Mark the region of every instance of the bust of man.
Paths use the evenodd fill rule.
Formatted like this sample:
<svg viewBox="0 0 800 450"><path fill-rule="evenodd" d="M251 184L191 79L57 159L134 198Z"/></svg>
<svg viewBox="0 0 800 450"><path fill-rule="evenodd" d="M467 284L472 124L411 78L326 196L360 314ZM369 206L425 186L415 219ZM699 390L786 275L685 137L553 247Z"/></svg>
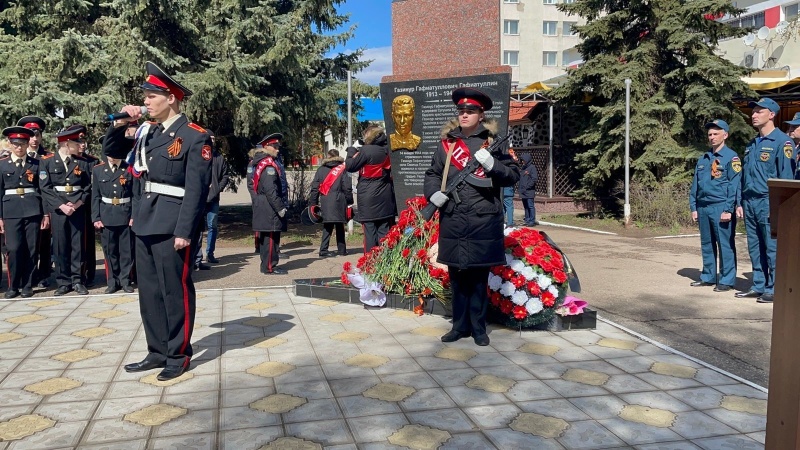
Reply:
<svg viewBox="0 0 800 450"><path fill-rule="evenodd" d="M421 138L413 134L412 131L415 110L415 106L413 98L407 95L401 95L392 100L392 118L396 131L389 136L391 151L402 150L415 151L421 143Z"/></svg>

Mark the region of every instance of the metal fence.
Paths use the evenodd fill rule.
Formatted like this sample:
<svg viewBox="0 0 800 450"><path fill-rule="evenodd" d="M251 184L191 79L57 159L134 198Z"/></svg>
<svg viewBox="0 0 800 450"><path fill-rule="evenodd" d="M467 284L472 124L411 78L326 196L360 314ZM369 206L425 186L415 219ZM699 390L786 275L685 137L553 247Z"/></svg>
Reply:
<svg viewBox="0 0 800 450"><path fill-rule="evenodd" d="M568 196L578 187L578 173L575 167L576 164L574 160L576 152L573 148L556 145L553 148L553 185L552 197ZM536 186L537 196L542 196L546 197L550 196L549 188L550 184L549 155L549 146L533 146L527 147L514 148L518 157L523 153L530 153L532 156L532 160L538 172L538 180Z"/></svg>

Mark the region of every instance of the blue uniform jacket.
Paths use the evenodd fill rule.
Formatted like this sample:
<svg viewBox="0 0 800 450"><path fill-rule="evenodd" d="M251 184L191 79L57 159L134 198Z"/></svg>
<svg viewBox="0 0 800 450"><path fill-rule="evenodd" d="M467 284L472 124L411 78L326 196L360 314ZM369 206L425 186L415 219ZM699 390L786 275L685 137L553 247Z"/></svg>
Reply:
<svg viewBox="0 0 800 450"><path fill-rule="evenodd" d="M771 178L793 179L795 162L793 157L795 150L793 142L786 134L777 128L762 139L759 135L749 143L745 151L741 181L742 185L742 198L768 197L767 179Z"/></svg>
<svg viewBox="0 0 800 450"><path fill-rule="evenodd" d="M706 152L698 159L690 192L690 211L697 211L698 206L705 206L718 203L724 203L725 207L724 211L733 213L735 209L740 203L740 178L742 170L742 163L736 152L725 145L716 153L710 150Z"/></svg>

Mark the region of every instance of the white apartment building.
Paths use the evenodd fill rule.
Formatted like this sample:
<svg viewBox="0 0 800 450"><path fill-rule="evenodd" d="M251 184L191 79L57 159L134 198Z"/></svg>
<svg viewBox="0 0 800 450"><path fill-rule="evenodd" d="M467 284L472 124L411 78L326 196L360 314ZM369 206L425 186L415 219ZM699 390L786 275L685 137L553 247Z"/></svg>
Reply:
<svg viewBox="0 0 800 450"><path fill-rule="evenodd" d="M501 30L501 64L512 66L512 85L521 89L532 83L547 80L564 74L567 67L579 65L582 57L575 48L580 40L573 30L575 25L586 23L582 18L566 14L557 9L557 3L568 3L575 0L499 0L500 4Z"/></svg>

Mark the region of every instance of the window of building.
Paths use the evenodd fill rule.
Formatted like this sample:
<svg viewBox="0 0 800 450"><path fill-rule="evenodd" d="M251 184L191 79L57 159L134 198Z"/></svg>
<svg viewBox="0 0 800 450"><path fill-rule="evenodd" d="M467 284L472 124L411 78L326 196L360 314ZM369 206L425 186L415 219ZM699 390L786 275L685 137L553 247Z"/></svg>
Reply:
<svg viewBox="0 0 800 450"><path fill-rule="evenodd" d="M519 20L504 20L504 34L509 35L519 35Z"/></svg>
<svg viewBox="0 0 800 450"><path fill-rule="evenodd" d="M765 25L765 16L764 12L754 14L740 17L740 18L735 19L725 22L732 26L745 28L748 27L752 27L757 29Z"/></svg>
<svg viewBox="0 0 800 450"><path fill-rule="evenodd" d="M519 0L504 0L504 3L519 3Z"/></svg>
<svg viewBox="0 0 800 450"><path fill-rule="evenodd" d="M798 8L799 4L795 3L795 4L785 6L784 9L784 16L785 16L784 20L788 21L798 16Z"/></svg>
<svg viewBox="0 0 800 450"><path fill-rule="evenodd" d="M519 51L504 51L503 56L503 64L511 66L518 66L519 64L518 59Z"/></svg>
<svg viewBox="0 0 800 450"><path fill-rule="evenodd" d="M543 4L548 5L554 5L556 4L556 0L543 0Z"/></svg>
<svg viewBox="0 0 800 450"><path fill-rule="evenodd" d="M556 66L557 62L557 52L551 51L546 51L544 52L543 53L543 66Z"/></svg>
<svg viewBox="0 0 800 450"><path fill-rule="evenodd" d="M575 27L577 23L575 22L565 22L567 21L563 22L563 30L562 35L567 36L575 35L577 34L574 28Z"/></svg>
<svg viewBox="0 0 800 450"><path fill-rule="evenodd" d="M553 36L557 35L557 22L553 21L544 21L543 24L543 34L549 36Z"/></svg>
<svg viewBox="0 0 800 450"><path fill-rule="evenodd" d="M574 0L563 0L563 3L568 4L574 3L576 1Z"/></svg>

